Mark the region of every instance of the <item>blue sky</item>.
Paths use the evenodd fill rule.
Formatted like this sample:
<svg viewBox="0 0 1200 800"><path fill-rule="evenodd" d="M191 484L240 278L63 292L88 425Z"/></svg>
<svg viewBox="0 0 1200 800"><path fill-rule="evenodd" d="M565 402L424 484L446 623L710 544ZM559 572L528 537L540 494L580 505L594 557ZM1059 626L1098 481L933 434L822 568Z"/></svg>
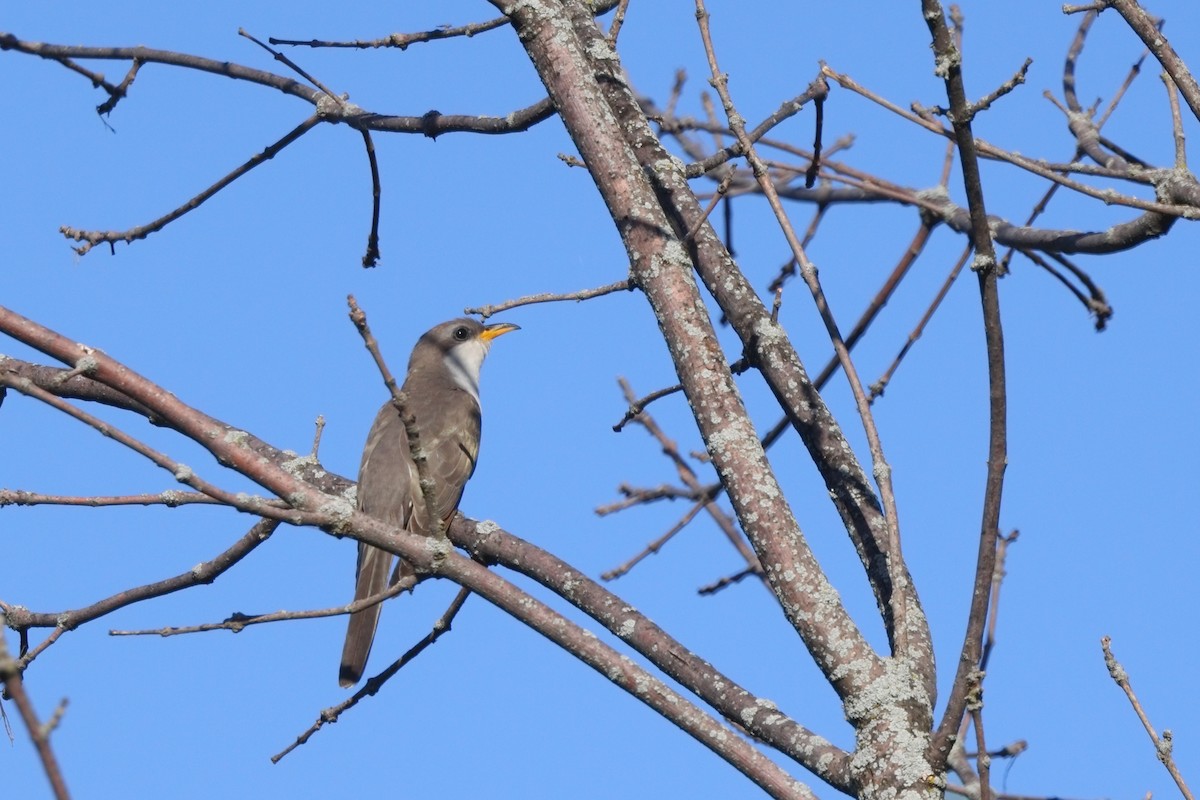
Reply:
<svg viewBox="0 0 1200 800"><path fill-rule="evenodd" d="M624 278L625 254L587 174L557 159L573 146L553 119L520 136L375 136L383 178L382 265L362 270L371 187L358 133L324 125L177 223L141 242L76 257L57 227L128 228L165 213L298 124L312 110L298 100L213 76L148 65L106 126L93 110L105 98L58 64L0 52L10 117L0 131L7 190L0 193L4 305L116 357L193 405L282 447L308 451L317 414L326 417L322 463L351 478L383 388L345 313L345 295L356 294L396 370L420 332L463 309L535 292L579 290ZM276 766L267 760L345 695L334 681L345 621L328 619L164 639L108 637L107 630L198 624L242 613L335 606L352 595L354 546L311 530L286 528L216 584L129 608L64 637L29 669L27 684L42 714L71 700L53 743L78 797L345 796L398 791L409 797L757 796L749 781L605 680L476 597L468 602L453 631L385 688ZM1173 787L1101 659L1099 637L1109 634L1156 726L1172 728L1183 774L1200 776L1195 623L1197 389L1196 228L1181 221L1167 238L1125 254L1077 261L1105 290L1116 315L1099 335L1081 306L1047 275L1019 258L1000 290L1009 360L1011 440L1002 528L1022 531L1011 551L986 699L988 742L1030 741L1024 756L996 768L997 784L1011 793L1073 797L1172 796ZM671 365L642 296L626 292L587 302L526 307L502 316L524 329L498 342L483 372L485 423L480 465L461 507L553 551L594 576L623 562L672 525L684 509L666 502L601 519L592 510L615 499L617 484L659 485L675 473L643 430L610 431L625 409L615 378L626 375L641 394L674 382ZM952 670L965 618L984 477L986 402L977 291L971 278L960 280L875 409L894 470L905 550L934 629L942 673ZM822 60L901 105L943 103L918 3L804 4L781 19L775 4L713 2L712 30L736 103L753 123L805 88ZM706 600L695 589L739 568L736 556L713 525L701 520L611 588L732 677L838 744L852 744L839 705L764 589L749 581ZM5 563L0 598L43 611L61 610L180 572L226 548L251 522L226 510L4 508L0 520ZM153 45L280 71L267 54L238 35L362 40L494 17L488 3L443 2L389 12L366 4L115 4L6 7L1 26L27 39L76 44ZM544 95L511 30L394 51L289 51L309 71L359 105L384 113L507 113ZM1065 161L1074 147L1044 88L1061 95L1062 59L1078 24L1051 2L965 2L967 87L980 97L1033 57L1027 83L977 121L978 135L1023 154ZM171 477L62 415L11 392L0 411L0 487L69 494L149 493L173 487ZM898 259L917 225L911 208L834 208L810 249L842 327L847 330ZM826 140L857 135L840 160L910 187L937 184L944 143L837 87L825 108ZM679 67L691 76L680 108L697 115L707 73L690 3L632 3L621 55L636 87L662 102ZM843 597L876 643L884 641L859 565L799 443L787 437L770 453L802 526ZM855 356L869 381L886 369L964 244L941 229ZM1169 116L1156 66L1149 62L1105 133L1152 164L1172 162ZM1079 70L1081 99L1109 98L1142 48L1113 13L1096 24ZM454 586L429 584L385 608L371 668L416 642L453 596ZM787 250L761 201L735 203L737 257L764 291ZM1013 168L984 166L990 212L1021 221L1043 188ZM790 287L780 315L814 373L830 354L806 291ZM104 415L228 488L249 489L180 438L117 413ZM1133 217L1134 212L1059 193L1045 224L1090 230ZM1183 57L1200 66L1200 8L1184 0L1153 4ZM13 797L49 796L23 730L1 762ZM674 397L651 410L684 451L701 448L684 402ZM867 453L845 384L835 378L826 395L862 454ZM763 430L777 420L770 396L751 373L739 383ZM805 110L774 134L808 147L813 117ZM4 340L0 353L33 359L26 348ZM806 226L811 208L790 206L795 223ZM124 64L91 65L118 81Z"/></svg>

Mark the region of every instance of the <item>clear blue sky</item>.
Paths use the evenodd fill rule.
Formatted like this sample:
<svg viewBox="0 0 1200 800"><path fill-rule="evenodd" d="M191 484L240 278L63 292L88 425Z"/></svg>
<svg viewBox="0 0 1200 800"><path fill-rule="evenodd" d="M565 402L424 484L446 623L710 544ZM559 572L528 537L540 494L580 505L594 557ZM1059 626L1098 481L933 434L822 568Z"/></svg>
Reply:
<svg viewBox="0 0 1200 800"><path fill-rule="evenodd" d="M624 278L625 255L587 174L555 157L574 150L556 120L520 136L376 136L384 187L381 267L361 269L371 188L359 135L346 127L321 127L192 214L145 241L75 257L57 227L127 228L163 214L293 127L312 111L300 101L209 75L147 65L106 126L93 111L105 97L55 63L0 52L8 115L0 131L6 187L0 194L4 305L119 358L193 405L282 447L308 451L317 414L326 417L322 463L353 478L366 430L385 392L344 311L347 293L357 295L397 370L419 332L470 307L534 292L578 290ZM77 797L579 797L756 797L756 788L724 763L605 680L475 597L450 633L385 688L276 766L267 761L344 694L334 680L345 620L328 619L166 639L107 637L107 630L194 624L243 613L336 606L352 594L354 543L287 527L217 584L132 607L66 636L28 671L28 687L44 716L65 696L71 702L53 743ZM1056 281L1021 259L1001 286L1009 359L1011 435L1002 528L1022 530L1011 553L985 701L990 743L1027 739L1031 749L995 777L1007 792L1079 798L1173 796L1174 789L1101 659L1099 637L1109 633L1156 726L1174 729L1180 768L1200 782L1195 622L1197 393L1196 228L1181 221L1166 239L1114 257L1078 260L1104 288L1116 313L1103 335ZM626 292L586 303L527 307L505 315L524 330L497 343L484 372L485 431L479 468L461 505L599 575L669 528L683 508L664 503L600 520L591 509L615 499L617 484L659 485L675 473L641 429L611 433L624 408L615 379L624 374L641 393L675 382L645 300ZM876 409L895 476L906 551L935 631L942 673L952 671L964 621L984 477L986 402L977 292L972 278L960 281ZM741 112L754 123L808 85L821 59L898 103L944 104L918 2L809 4L779 16L778 4L713 2L712 30ZM838 704L764 589L748 582L706 600L694 591L739 566L714 526L701 520L612 588L722 670L835 742L852 744ZM225 509L2 509L0 598L49 612L184 571L228 546L251 521ZM407 4L395 13L358 4L149 4L35 3L6 8L1 26L24 38L62 43L154 46L283 70L236 31L291 38L365 39L494 17L488 3ZM384 113L504 114L544 95L510 29L392 52L288 51L313 75L362 106ZM1066 160L1074 146L1043 89L1061 94L1061 62L1078 23L1052 2L966 2L968 89L981 97L1033 57L1028 83L978 121L979 136L1029 155ZM11 391L0 412L0 487L69 494L139 493L172 488L172 478L73 421ZM843 329L849 326L900 256L917 224L911 208L833 209L811 250ZM825 110L826 138L858 136L841 160L906 186L933 187L941 170L943 143L836 87ZM680 66L691 75L682 108L697 115L706 71L690 3L633 3L620 47L635 86L662 102ZM884 640L856 560L798 442L786 439L771 453L806 533L874 642ZM886 368L964 243L941 229L856 356L860 372L871 381ZM1149 63L1105 133L1146 160L1166 166L1173 158L1168 112L1156 65ZM1098 21L1079 72L1081 99L1109 98L1142 47L1113 13ZM427 585L385 608L372 668L415 642L454 594L452 585ZM738 201L736 243L742 267L764 290L787 251L759 201ZM989 211L1018 222L1042 193L1039 184L1013 169L986 167ZM814 372L829 354L805 291L789 288L781 316ZM117 413L106 415L227 488L248 488L179 438ZM20 724L0 759L10 797L49 796ZM1200 9L1190 0L1154 2L1181 54L1200 68ZM1136 213L1060 195L1045 218L1050 225L1094 230ZM701 446L677 397L652 410L685 451ZM763 429L778 417L753 373L740 380ZM842 381L827 394L856 443L863 440ZM807 147L813 118L804 111L775 134ZM119 81L125 64L88 65ZM27 359L32 353L7 340L0 352ZM796 206L792 218L803 227L812 209Z"/></svg>

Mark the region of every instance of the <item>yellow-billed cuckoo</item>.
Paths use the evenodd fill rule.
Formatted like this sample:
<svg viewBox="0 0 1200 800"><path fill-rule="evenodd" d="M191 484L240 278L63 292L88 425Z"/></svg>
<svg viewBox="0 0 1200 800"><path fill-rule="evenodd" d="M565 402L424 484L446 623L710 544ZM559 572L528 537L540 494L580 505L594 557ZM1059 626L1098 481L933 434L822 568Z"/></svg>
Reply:
<svg viewBox="0 0 1200 800"><path fill-rule="evenodd" d="M465 318L442 323L422 335L413 349L403 387L408 399L406 410L414 418L420 445L427 458L426 475L434 484L433 498L440 520L447 526L454 517L466 483L475 469L481 430L479 391L480 368L494 338L519 328L511 323L487 325ZM389 401L380 409L369 432L363 453L358 480L357 499L358 509L389 524L423 535L432 535L437 526L430 521L404 424L395 406ZM339 680L341 687L353 686L362 676L382 607L378 604L351 614L341 660ZM401 558L388 581L393 554L360 542L358 552L355 602L378 593L404 576L414 574L412 566Z"/></svg>

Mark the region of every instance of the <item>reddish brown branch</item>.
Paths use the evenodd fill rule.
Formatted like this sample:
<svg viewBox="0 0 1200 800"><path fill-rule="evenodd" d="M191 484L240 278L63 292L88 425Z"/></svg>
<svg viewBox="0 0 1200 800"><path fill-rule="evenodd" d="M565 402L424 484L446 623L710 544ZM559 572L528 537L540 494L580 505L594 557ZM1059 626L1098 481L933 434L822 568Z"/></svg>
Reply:
<svg viewBox="0 0 1200 800"><path fill-rule="evenodd" d="M21 663L22 670L61 635L60 631L69 631L132 604L200 585L209 584L248 555L271 535L279 523L274 520L261 520L230 547L212 559L173 577L125 590L80 608L56 612L33 612L23 608L7 606L8 626L21 632L34 628L55 628L55 636L22 656Z"/></svg>
<svg viewBox="0 0 1200 800"><path fill-rule="evenodd" d="M790 718L768 700L754 696L684 646L656 624L601 585L591 581L561 559L489 523L479 523L459 516L448 530L452 541L485 563L499 563L528 576L583 611L725 717L737 721L750 735L782 752L842 792L853 793L848 754Z"/></svg>
<svg viewBox="0 0 1200 800"><path fill-rule="evenodd" d="M10 656L4 635L0 634L0 683L4 688L4 694L13 701L24 724L47 777L56 800L68 800L70 794L56 756L50 743L50 735L67 704L65 698L49 722L42 723L25 688L23 677L24 665ZM11 624L0 612L0 629Z"/></svg>
<svg viewBox="0 0 1200 800"><path fill-rule="evenodd" d="M98 350L77 343L0 306L0 330L26 344L72 365L101 383L139 403L212 452L216 459L294 505L296 523L316 525L328 533L349 536L407 559L418 571L445 577L473 591L538 632L677 725L777 797L812 797L810 792L726 726L666 685L663 681L533 597L452 549L440 538L419 536L390 526L355 510L344 498L324 492L296 477L298 470L281 468L285 456L276 461L253 453L253 438L189 407L169 393ZM574 574L559 577L558 591L574 596L584 579ZM611 616L614 605L590 610L598 618ZM614 607L627 609L623 621L639 624L624 602ZM663 652L660 661L683 659L685 654ZM772 711L764 721L775 722L779 717ZM731 684L723 684L720 692L730 694ZM807 749L816 742L807 740L799 745ZM508 558L519 562L522 556L509 554Z"/></svg>

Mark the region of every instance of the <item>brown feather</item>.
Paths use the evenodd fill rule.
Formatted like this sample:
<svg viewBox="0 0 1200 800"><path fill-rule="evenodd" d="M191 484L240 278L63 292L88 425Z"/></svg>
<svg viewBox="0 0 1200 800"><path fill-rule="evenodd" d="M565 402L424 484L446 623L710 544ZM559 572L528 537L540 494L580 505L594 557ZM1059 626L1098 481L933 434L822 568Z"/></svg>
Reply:
<svg viewBox="0 0 1200 800"><path fill-rule="evenodd" d="M489 337L479 337L486 329L475 320L461 319L439 325L422 336L413 350L403 388L408 397L408 411L415 419L420 445L427 457L427 473L435 485L435 508L444 522L449 524L460 502L466 483L475 470L481 430L481 414L477 399L454 379L443 359L451 349L464 343L454 335L456 331L470 339L479 339L486 353ZM432 534L415 464L400 415L390 401L380 409L368 435L359 472L358 508L388 524L426 535ZM382 608L378 604L350 615L339 675L340 686L349 687L362 678ZM384 591L393 556L385 551L360 542L356 573L355 602ZM390 582L415 571L401 559Z"/></svg>

